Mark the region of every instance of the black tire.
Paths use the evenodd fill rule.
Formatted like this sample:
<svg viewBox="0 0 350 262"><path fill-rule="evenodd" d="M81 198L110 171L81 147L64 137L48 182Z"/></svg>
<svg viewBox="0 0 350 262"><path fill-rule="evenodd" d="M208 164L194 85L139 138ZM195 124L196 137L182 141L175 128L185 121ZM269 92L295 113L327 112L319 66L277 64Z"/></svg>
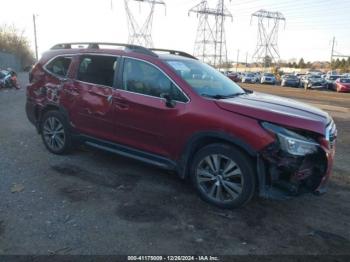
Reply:
<svg viewBox="0 0 350 262"><path fill-rule="evenodd" d="M40 125L40 131L45 147L52 153L61 155L67 153L71 150L72 146L72 138L68 122L67 121L63 114L58 111L48 111L43 115ZM54 125L50 125L51 122ZM52 129L50 134L50 129Z"/></svg>
<svg viewBox="0 0 350 262"><path fill-rule="evenodd" d="M251 200L255 192L256 184L256 179L253 161L242 151L232 146L225 144L211 144L200 149L195 155L190 168L190 174L192 182L200 197L205 201L221 208L231 209L241 207ZM213 179L214 173L210 171L210 165L208 165L207 169L202 168L208 161L212 161L215 155L222 158L218 165L220 169ZM210 181L203 181L209 172L211 174ZM226 167L232 163L237 165L226 171ZM215 194L215 196L210 196Z"/></svg>

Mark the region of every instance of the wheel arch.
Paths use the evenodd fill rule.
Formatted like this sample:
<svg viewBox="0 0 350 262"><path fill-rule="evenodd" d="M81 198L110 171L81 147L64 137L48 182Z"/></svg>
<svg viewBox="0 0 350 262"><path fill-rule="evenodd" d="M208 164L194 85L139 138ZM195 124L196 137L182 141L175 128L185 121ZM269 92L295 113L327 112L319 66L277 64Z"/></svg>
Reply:
<svg viewBox="0 0 350 262"><path fill-rule="evenodd" d="M192 160L196 152L197 152L202 148L210 144L219 143L228 144L236 147L245 153L253 159L256 159L257 151L248 144L240 139L227 133L214 131L207 131L201 132L195 134L190 138L186 144L184 149L181 155L178 175L182 178L186 178L189 174L191 160Z"/></svg>
<svg viewBox="0 0 350 262"><path fill-rule="evenodd" d="M66 119L70 124L69 119L68 111L62 106L55 104L48 104L41 108L37 106L35 110L35 114L37 121L37 129L39 133L41 132L40 127L42 120L43 117L47 112L52 111L58 111L63 114Z"/></svg>

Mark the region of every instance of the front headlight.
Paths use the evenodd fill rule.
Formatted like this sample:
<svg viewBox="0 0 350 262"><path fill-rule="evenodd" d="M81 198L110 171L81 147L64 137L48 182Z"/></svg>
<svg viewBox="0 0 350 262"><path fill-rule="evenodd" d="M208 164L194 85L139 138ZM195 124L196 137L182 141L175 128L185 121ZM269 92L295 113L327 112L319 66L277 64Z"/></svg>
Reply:
<svg viewBox="0 0 350 262"><path fill-rule="evenodd" d="M263 122L262 125L264 128L273 133L277 136L280 145L280 149L292 155L299 156L304 156L308 154L311 154L317 151L319 144L314 141L313 139L305 137L295 132L280 126L266 122Z"/></svg>

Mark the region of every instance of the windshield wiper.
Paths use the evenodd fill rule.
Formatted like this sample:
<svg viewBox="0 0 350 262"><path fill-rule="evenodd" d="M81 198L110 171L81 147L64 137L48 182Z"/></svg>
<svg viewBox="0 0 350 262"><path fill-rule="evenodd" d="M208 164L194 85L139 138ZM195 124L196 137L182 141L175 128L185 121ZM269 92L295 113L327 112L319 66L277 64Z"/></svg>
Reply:
<svg viewBox="0 0 350 262"><path fill-rule="evenodd" d="M243 93L238 93L226 95L212 95L204 93L200 94L202 95L200 96L207 97L215 99L226 99L235 97L246 94L245 92L241 92Z"/></svg>

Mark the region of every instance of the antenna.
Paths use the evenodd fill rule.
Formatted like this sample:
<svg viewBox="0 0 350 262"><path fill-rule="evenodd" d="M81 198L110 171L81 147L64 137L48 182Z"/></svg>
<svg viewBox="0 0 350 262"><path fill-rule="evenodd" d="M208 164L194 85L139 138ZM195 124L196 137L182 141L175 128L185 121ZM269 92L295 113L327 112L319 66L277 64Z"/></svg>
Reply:
<svg viewBox="0 0 350 262"><path fill-rule="evenodd" d="M125 8L126 12L129 31L129 36L128 43L142 46L147 47L153 47L152 32L152 28L154 13L156 5L162 5L166 8L166 4L161 0L124 0ZM140 6L139 6L141 11L141 5L148 5L148 8L142 8L142 10L147 10L147 17L142 22L141 19L136 19L132 12L131 5L132 2L138 2Z"/></svg>

